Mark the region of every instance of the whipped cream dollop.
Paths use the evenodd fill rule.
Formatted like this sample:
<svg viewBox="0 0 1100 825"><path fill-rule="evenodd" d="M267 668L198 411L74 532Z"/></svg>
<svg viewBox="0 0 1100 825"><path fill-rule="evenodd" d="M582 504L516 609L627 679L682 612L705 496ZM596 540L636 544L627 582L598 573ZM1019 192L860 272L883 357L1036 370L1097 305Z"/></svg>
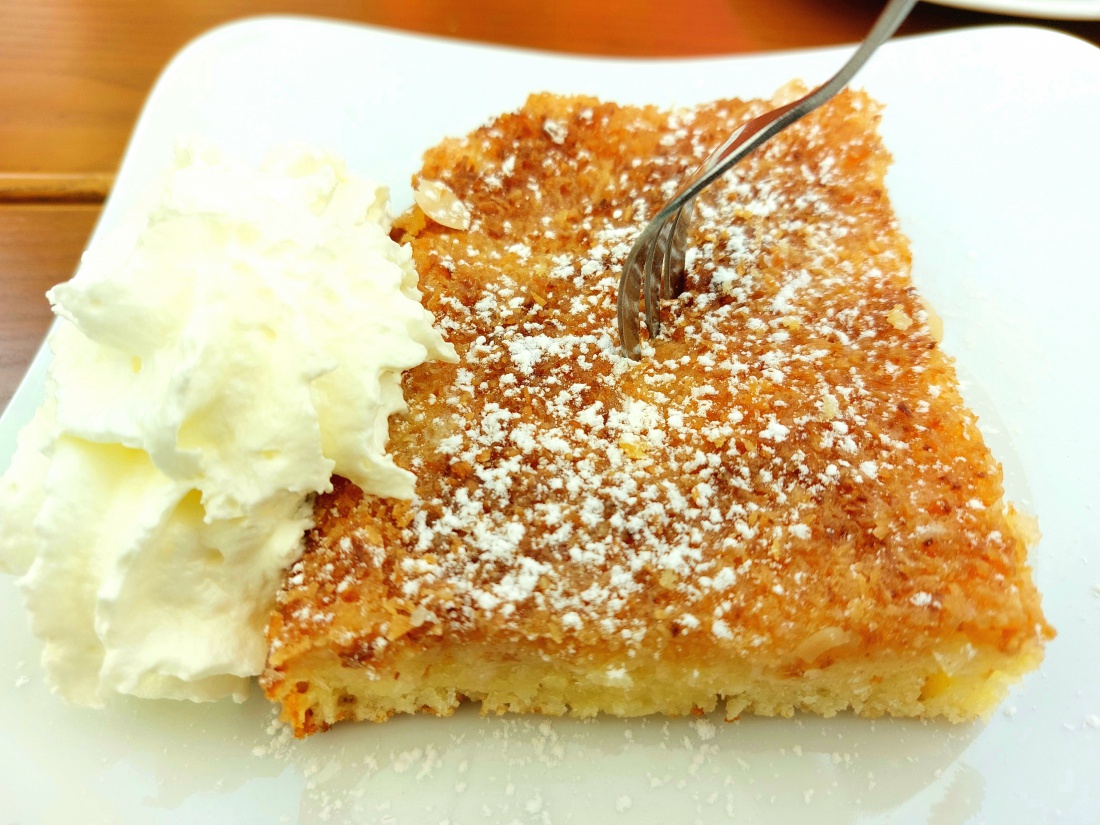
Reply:
<svg viewBox="0 0 1100 825"><path fill-rule="evenodd" d="M47 340L53 353L45 402L21 434L11 466L0 481L0 568L20 575L33 630L44 642L43 663L55 690L77 703L100 706L114 693L205 700L246 697L248 678L261 672L266 654L264 630L283 570L299 556L311 521L311 495L330 489L330 475L339 473L378 497L412 497L415 478L386 455L389 416L404 409L400 374L428 359L457 360L422 306L410 249L390 240L386 189L350 175L340 161L306 149L281 150L257 169L225 160L212 148L192 144L180 149L159 199L88 251L76 276L47 294L59 319Z"/></svg>

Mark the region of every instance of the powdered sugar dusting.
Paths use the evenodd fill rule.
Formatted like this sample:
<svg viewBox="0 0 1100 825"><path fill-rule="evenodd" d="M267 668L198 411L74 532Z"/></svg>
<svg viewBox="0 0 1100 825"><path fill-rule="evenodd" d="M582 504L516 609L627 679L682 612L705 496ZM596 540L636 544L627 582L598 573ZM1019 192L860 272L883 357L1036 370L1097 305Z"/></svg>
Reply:
<svg viewBox="0 0 1100 825"><path fill-rule="evenodd" d="M280 798L295 798L284 821L335 823L438 823L491 822L537 825L586 821L596 818L628 823L656 813L675 822L679 812L689 812L688 821L783 823L806 818L806 797L815 807L810 818L821 812L886 809L905 798L913 776L922 777L935 788L950 788L956 768L950 757L966 744L966 734L950 727L922 728L869 721L850 726L831 720L795 719L779 724L725 723L718 718L580 721L521 718L479 718L472 712L450 721L430 720L431 732L392 724L363 736L296 742L276 723L265 734L275 737L254 748L255 769L281 786ZM881 772L882 737L898 748L902 772Z"/></svg>
<svg viewBox="0 0 1100 825"><path fill-rule="evenodd" d="M946 590L926 548L978 569L987 557L1013 558L1015 543L996 506L1001 494L995 464L983 475L962 472L954 443L981 444L975 422L958 404L951 373L924 324L898 321L924 317L908 279L908 250L869 167L884 169L885 152L862 136L838 143L814 116L799 123L739 166L697 202L685 295L665 304L666 332L638 363L622 357L614 326L617 284L631 243L672 184L707 155L716 138L765 105L724 103L673 116L585 103L567 117L522 113L530 143L513 142L501 119L461 142L481 164L471 173L426 164L425 176L443 181L472 212L469 231L434 235L416 250L426 299L462 358L462 366L430 365L408 378L409 415L392 426L392 452L410 456L421 485L409 506L365 501L360 516L369 525L346 546L317 534L306 556L308 600L291 583L279 604L305 626L326 626L336 614L335 581L346 571L385 588L388 617L358 627L341 654L368 670L384 660L387 641L492 631L516 639L539 639L548 655L570 656L595 644L628 678L638 650L714 648L790 655L811 632L797 618L811 608L820 627L843 628L855 638L880 634L873 617L891 611L889 629L916 645L971 608ZM639 135L653 135L651 152L633 145L629 158L613 154ZM831 106L842 107L871 106L863 97L846 94ZM422 450L426 432L439 449Z"/></svg>

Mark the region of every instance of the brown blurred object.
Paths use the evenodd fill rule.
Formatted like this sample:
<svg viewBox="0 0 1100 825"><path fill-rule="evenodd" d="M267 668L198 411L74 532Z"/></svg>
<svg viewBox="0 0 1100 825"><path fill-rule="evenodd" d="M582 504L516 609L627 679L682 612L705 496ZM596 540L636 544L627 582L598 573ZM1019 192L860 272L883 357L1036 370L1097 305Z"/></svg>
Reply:
<svg viewBox="0 0 1100 825"><path fill-rule="evenodd" d="M76 265L140 109L157 75L176 51L204 31L226 21L260 14L301 14L333 18L446 37L529 48L594 55L675 56L747 53L855 42L863 38L882 6L879 0L684 0L675 3L617 0L552 0L531 4L501 0L176 0L0 0L0 285L0 406L6 404L48 325L49 316L42 290L69 276ZM1037 22L920 3L900 32L910 34L1002 22ZM1100 22L1040 21L1046 25L1100 44Z"/></svg>
<svg viewBox="0 0 1100 825"><path fill-rule="evenodd" d="M70 276L99 214L99 205L42 205L0 204L0 277L3 299L0 309L0 403L5 404L17 386L45 334L51 315L45 292L52 286Z"/></svg>

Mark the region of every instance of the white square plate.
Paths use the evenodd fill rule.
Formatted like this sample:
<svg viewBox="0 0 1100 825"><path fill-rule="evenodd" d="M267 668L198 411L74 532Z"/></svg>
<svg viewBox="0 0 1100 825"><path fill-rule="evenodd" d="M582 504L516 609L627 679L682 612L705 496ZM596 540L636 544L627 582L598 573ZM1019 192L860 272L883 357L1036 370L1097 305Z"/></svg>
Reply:
<svg viewBox="0 0 1100 825"><path fill-rule="evenodd" d="M1033 558L1048 617L1059 631L1040 672L1029 675L988 723L962 725L851 718L648 720L482 719L470 708L450 719L400 718L383 725L345 725L301 744L271 735L272 710L258 696L243 706L122 700L101 712L69 707L47 691L15 586L0 580L0 818L6 823L37 823L512 822L755 822L1097 822L1100 817L1100 563L1093 497L1100 486L1098 273L1095 239L1100 223L1100 51L1083 42L1039 29L1004 27L903 40L886 45L857 80L887 106L882 132L897 161L888 181L898 215L915 248L914 280L946 320L945 348L958 357L969 398L996 453L1004 460L1009 496L1039 516L1044 537ZM840 65L847 49L685 61L632 61L558 57L414 37L344 24L271 17L222 27L190 45L169 65L145 107L95 238L143 198L181 137L199 134L238 156L257 158L273 145L305 140L344 155L352 169L391 185L397 210L412 202L408 184L422 151L446 135L464 134L491 116L518 107L530 91L584 92L623 102L685 104L718 97L767 95L794 76L819 83ZM0 423L0 464L41 396L46 357L40 355Z"/></svg>

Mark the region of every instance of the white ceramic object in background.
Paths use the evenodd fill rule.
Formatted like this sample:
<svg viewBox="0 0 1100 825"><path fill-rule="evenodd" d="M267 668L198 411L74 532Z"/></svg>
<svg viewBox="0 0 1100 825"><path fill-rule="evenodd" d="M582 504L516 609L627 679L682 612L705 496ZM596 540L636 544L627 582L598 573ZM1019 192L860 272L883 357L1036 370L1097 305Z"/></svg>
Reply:
<svg viewBox="0 0 1100 825"><path fill-rule="evenodd" d="M1036 18L1079 20L1093 20L1100 19L1100 0L930 0L940 5L985 12Z"/></svg>

